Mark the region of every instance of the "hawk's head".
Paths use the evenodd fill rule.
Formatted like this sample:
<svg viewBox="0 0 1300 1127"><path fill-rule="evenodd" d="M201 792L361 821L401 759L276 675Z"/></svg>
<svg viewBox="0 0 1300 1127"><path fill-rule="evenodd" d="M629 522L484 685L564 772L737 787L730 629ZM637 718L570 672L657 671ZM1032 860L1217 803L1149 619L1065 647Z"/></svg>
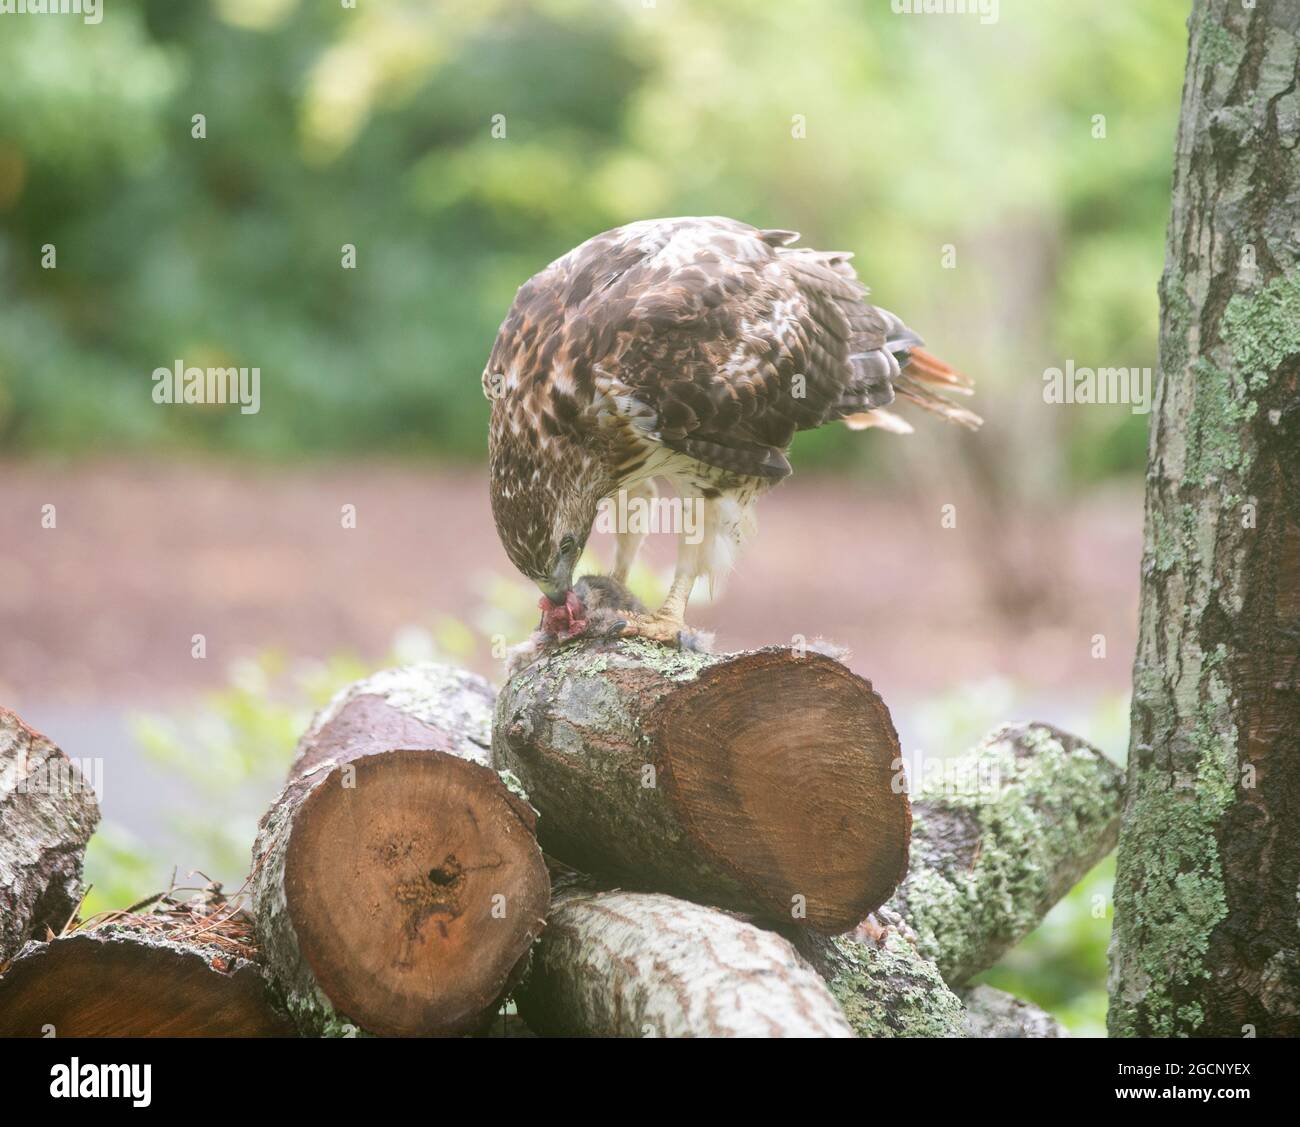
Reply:
<svg viewBox="0 0 1300 1127"><path fill-rule="evenodd" d="M600 497L593 488L594 478L581 451L550 450L551 457L541 457L531 441L508 429L493 434L490 462L492 508L497 529L504 548L515 567L537 585L542 594L543 628L562 637L576 636L586 624L581 603L572 592L574 571L596 518Z"/></svg>

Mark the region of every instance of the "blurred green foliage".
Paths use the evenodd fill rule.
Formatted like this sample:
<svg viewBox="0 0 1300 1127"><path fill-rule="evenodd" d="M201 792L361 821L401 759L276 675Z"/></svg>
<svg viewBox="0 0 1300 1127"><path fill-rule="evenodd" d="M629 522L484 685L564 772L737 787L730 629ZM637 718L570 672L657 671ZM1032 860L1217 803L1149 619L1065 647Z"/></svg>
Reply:
<svg viewBox="0 0 1300 1127"><path fill-rule="evenodd" d="M115 0L98 26L67 17L6 19L0 52L0 445L23 451L208 448L251 454L359 453L481 458L486 410L477 382L495 331L519 282L579 241L614 224L656 215L712 213L801 230L811 244L852 250L881 302L906 310L937 348L979 376L985 415L1003 398L1040 395L1043 366L1055 363L1150 365L1187 5L1003 0L996 25L970 17L895 16L886 0L823 0L795 5L708 0L387 0L349 8L300 0ZM262 412L154 406L149 373L180 358L188 364L261 367ZM1067 466L1085 479L1140 466L1146 425L1120 407L1069 414ZM835 428L800 439L802 464L847 457L850 439ZM357 246L358 269L340 268L345 243ZM57 270L41 269L43 245L57 247ZM944 245L957 247L957 270L940 268ZM206 140L191 137L193 114L206 115ZM1095 114L1106 114L1106 138L1093 137ZM495 114L505 115L505 138L492 137ZM791 136L799 114L807 137Z"/></svg>

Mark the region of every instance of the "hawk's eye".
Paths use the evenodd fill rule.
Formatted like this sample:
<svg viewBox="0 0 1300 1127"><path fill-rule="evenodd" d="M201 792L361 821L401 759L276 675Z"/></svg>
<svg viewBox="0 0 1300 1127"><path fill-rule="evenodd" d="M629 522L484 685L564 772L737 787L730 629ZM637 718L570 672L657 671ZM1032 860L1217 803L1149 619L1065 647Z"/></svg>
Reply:
<svg viewBox="0 0 1300 1127"><path fill-rule="evenodd" d="M571 535L566 535L560 540L559 550L561 556L567 556L573 553L576 547L576 543L575 538Z"/></svg>

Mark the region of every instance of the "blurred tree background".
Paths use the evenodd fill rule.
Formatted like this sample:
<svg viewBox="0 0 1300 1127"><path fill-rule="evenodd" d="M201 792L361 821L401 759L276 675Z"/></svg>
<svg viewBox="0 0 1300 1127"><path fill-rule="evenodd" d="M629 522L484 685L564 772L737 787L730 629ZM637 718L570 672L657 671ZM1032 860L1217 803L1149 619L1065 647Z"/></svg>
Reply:
<svg viewBox="0 0 1300 1127"><path fill-rule="evenodd" d="M362 0L355 9L307 0L110 0L98 26L65 16L6 19L0 52L0 444L20 452L211 448L269 457L355 453L481 459L486 409L476 387L493 336L519 282L587 236L638 217L717 213L802 231L810 244L852 250L881 303L905 309L937 348L980 377L982 395L998 395L1012 453L1021 407L1041 402L1041 370L1054 363L1152 365L1157 278L1184 43L1181 5L1002 1L999 19L894 15L887 0L761 5L724 0ZM1081 480L1140 468L1145 420L1119 410L1059 414L1030 441L1044 481ZM188 364L261 367L262 412L152 410L149 373L180 358ZM834 427L802 439L801 463L871 456ZM342 244L357 246L357 270L340 269ZM58 269L41 269L42 245L57 246ZM191 137L193 115L206 115L206 140ZM955 248L956 269L942 267L944 246Z"/></svg>
<svg viewBox="0 0 1300 1127"><path fill-rule="evenodd" d="M248 460L396 457L432 465L483 461L487 411L478 380L496 330L520 282L586 237L638 217L715 213L802 232L809 245L852 251L879 303L904 311L938 353L976 376L985 432L936 444L863 442L838 427L799 437L796 464L907 481L960 481L991 511L1048 512L1061 495L1143 473L1147 420L1123 407L1042 411L1043 369L1063 365L1154 367L1159 273L1185 46L1185 4L1001 0L999 20L893 14L889 0L756 4L748 0L361 0L351 9L334 0L106 0L100 25L69 17L5 17L0 24L0 451L10 457L206 454ZM212 817L177 827L180 857L206 857L222 871L240 871L263 799L248 802L249 785L273 786L310 709L374 662L268 656L233 667L230 685L196 708L137 720L137 737L162 771L193 778L208 798ZM1110 868L1107 861L986 979L1045 1005L1079 1032L1101 1033ZM180 359L187 365L260 367L262 411L156 408L151 373ZM957 690L919 717L929 747L967 747L1015 706L1014 690L998 683ZM92 912L149 894L150 864L123 828L107 824L91 844ZM979 560L1012 625L1037 596L1019 561L1036 546L1003 536L996 520ZM1076 730L1122 755L1128 712L1119 700L1081 713ZM477 614L497 617L491 630L527 631L533 596L505 583ZM447 636L397 647L392 659L457 658L465 624L446 623ZM344 243L357 247L357 269L340 268ZM44 245L57 247L57 269L42 269Z"/></svg>

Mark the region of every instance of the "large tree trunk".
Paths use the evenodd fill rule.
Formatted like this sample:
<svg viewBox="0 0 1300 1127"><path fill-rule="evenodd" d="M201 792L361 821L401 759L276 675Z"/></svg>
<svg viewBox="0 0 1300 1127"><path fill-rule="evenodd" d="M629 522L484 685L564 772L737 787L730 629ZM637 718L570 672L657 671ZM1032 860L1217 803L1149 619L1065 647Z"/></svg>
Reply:
<svg viewBox="0 0 1300 1127"><path fill-rule="evenodd" d="M1300 139L1300 9L1293 0L1195 0L1174 174L1173 203L1161 297L1161 353L1150 440L1139 642L1135 665L1130 760L1116 885L1109 1026L1114 1035L1294 1035L1300 1032L1300 934L1296 901L1300 874L1300 398L1300 276L1296 235Z"/></svg>
<svg viewBox="0 0 1300 1127"><path fill-rule="evenodd" d="M254 849L252 885L259 937L269 971L291 1014L305 1032L338 1034L354 1026L385 1035L444 1035L478 1031L490 1019L524 967L534 938L542 929L549 896L549 877L533 832L535 812L493 771L489 747L492 689L473 674L431 664L386 671L349 687L327 707L304 736L286 788L263 820Z"/></svg>
<svg viewBox="0 0 1300 1127"><path fill-rule="evenodd" d="M549 653L512 677L498 698L493 738L498 765L517 774L540 813L539 836L548 853L579 870L633 888L661 891L834 933L850 929L889 896L906 869L910 815L898 768L898 742L888 712L869 684L830 657L778 648L731 655L684 653L645 643L597 641Z"/></svg>
<svg viewBox="0 0 1300 1127"><path fill-rule="evenodd" d="M48 932L58 933L69 922L82 898L81 880L84 849L100 816L94 789L58 747L7 709L0 708L0 965L30 938L44 939Z"/></svg>

